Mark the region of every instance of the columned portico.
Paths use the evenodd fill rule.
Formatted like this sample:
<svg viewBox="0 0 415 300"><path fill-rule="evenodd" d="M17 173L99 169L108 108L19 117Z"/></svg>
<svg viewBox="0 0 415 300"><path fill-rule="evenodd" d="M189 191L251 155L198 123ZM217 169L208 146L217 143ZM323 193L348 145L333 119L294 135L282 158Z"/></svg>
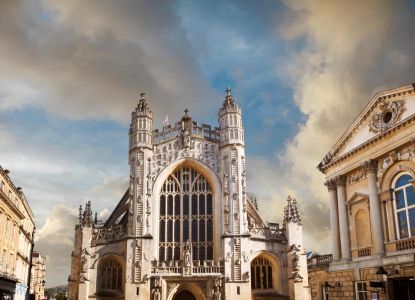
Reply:
<svg viewBox="0 0 415 300"><path fill-rule="evenodd" d="M334 180L329 180L324 184L327 186L329 194L329 204L330 214L331 236L331 248L334 261L340 259L340 235L339 228L338 205L338 201L337 197L336 184Z"/></svg>
<svg viewBox="0 0 415 300"><path fill-rule="evenodd" d="M346 191L345 187L346 183L346 177L343 175L336 177L335 182L336 180L337 190L338 205L339 219L340 234L341 252L341 260L350 260L351 258L350 244L349 231L349 225L346 204L345 206L346 200Z"/></svg>
<svg viewBox="0 0 415 300"><path fill-rule="evenodd" d="M374 254L380 256L384 256L384 238L381 217L381 209L379 195L377 185L377 174L376 176L377 168L377 162L373 160L369 160L364 163L364 167L367 171L368 183L369 196L370 210L370 219L372 231L372 237L374 241Z"/></svg>

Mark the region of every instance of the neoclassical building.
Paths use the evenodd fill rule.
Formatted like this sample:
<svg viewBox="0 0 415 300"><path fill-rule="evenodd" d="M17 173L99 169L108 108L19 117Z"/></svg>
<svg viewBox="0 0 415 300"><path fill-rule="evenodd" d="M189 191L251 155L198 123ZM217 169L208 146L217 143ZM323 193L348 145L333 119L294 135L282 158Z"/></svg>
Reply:
<svg viewBox="0 0 415 300"><path fill-rule="evenodd" d="M0 166L0 299L9 299L22 300L27 298L30 278L30 266L31 256L34 244L34 237L35 227L34 216L21 187L16 187L9 176L10 171Z"/></svg>
<svg viewBox="0 0 415 300"><path fill-rule="evenodd" d="M313 299L357 299L415 299L415 195L414 191L415 167L415 88L413 84L377 93L369 102L365 108L319 164L319 168L327 177L328 198L330 211L332 259L328 256L316 257L310 261L309 275L313 293Z"/></svg>
<svg viewBox="0 0 415 300"><path fill-rule="evenodd" d="M302 226L295 199L288 198L282 225L265 222L261 216L255 200L248 196L246 188L246 162L243 124L241 110L228 89L223 105L219 110L217 127L194 122L186 110L181 120L173 125L164 126L161 130L153 130L153 115L143 94L131 116L129 146L130 186L104 224L99 224L93 217L90 203L80 208L78 224L75 229L75 238L71 271L69 278L69 299L141 299L145 300L216 299L311 299L308 284L307 268L302 239Z"/></svg>

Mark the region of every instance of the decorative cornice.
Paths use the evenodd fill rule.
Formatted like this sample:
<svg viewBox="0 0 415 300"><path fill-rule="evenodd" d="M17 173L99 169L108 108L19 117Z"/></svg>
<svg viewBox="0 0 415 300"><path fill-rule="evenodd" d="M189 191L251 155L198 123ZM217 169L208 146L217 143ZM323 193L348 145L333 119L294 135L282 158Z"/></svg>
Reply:
<svg viewBox="0 0 415 300"><path fill-rule="evenodd" d="M365 109L356 119L329 152L323 159L317 167L324 174L328 168L338 162L339 160L349 156L357 151L362 149L368 143L365 143L343 155L334 161L332 161L333 158L355 132L361 128L361 126L367 118L377 107L379 102L387 100L393 100L397 97L401 97L415 93L415 84L411 84L398 88L381 92L376 94L368 104ZM410 121L415 117L411 116L398 124L395 124L387 130L375 137L368 141L369 142L376 141L385 136L385 133L391 134L391 130L390 129L398 127L405 122Z"/></svg>
<svg viewBox="0 0 415 300"><path fill-rule="evenodd" d="M331 167L336 165L348 158L363 150L372 145L380 141L385 137L391 135L400 129L415 121L415 114L414 114L388 130L376 136L357 147L353 149L339 157L334 160L332 158L325 160L317 166L320 171L325 174L327 170Z"/></svg>

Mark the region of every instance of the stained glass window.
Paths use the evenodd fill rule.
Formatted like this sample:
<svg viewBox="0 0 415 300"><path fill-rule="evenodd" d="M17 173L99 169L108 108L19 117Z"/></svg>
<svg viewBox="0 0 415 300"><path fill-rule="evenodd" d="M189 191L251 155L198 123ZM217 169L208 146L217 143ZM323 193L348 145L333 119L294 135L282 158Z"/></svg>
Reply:
<svg viewBox="0 0 415 300"><path fill-rule="evenodd" d="M209 260L213 259L213 214L212 191L209 183L203 175L187 166L177 168L167 179L162 186L160 193L160 199L159 258L160 261L177 260L181 260L183 255L182 251L184 244L188 239L192 246L192 254L194 260Z"/></svg>
<svg viewBox="0 0 415 300"><path fill-rule="evenodd" d="M397 230L399 235L399 239L409 238L415 236L415 199L414 188L412 182L412 177L407 174L402 174L396 181L394 188L394 195L397 224Z"/></svg>

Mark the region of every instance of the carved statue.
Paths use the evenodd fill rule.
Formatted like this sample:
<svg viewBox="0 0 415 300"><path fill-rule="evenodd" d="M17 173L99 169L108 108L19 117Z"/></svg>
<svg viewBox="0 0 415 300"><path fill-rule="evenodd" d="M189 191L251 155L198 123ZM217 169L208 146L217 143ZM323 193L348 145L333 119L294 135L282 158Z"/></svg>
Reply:
<svg viewBox="0 0 415 300"><path fill-rule="evenodd" d="M185 128L182 133L183 145L184 148L190 148L191 144L191 139L190 132L188 128Z"/></svg>
<svg viewBox="0 0 415 300"><path fill-rule="evenodd" d="M192 263L192 248L191 243L187 240L184 247L184 274L187 275L191 275Z"/></svg>

